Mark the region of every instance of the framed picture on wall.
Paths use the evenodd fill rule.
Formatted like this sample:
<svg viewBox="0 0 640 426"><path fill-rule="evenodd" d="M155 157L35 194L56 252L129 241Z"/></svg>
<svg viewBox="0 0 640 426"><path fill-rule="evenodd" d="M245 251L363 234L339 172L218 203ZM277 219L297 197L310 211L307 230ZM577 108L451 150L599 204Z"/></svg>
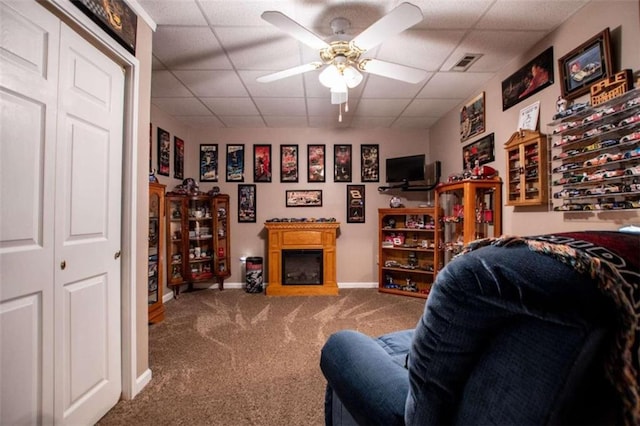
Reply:
<svg viewBox="0 0 640 426"><path fill-rule="evenodd" d="M347 223L365 223L365 185L347 185Z"/></svg>
<svg viewBox="0 0 640 426"><path fill-rule="evenodd" d="M285 190L285 203L286 207L322 207L322 190Z"/></svg>
<svg viewBox="0 0 640 426"><path fill-rule="evenodd" d="M495 161L494 133L491 133L467 145L463 149L463 170L470 170L476 165L482 165L490 162Z"/></svg>
<svg viewBox="0 0 640 426"><path fill-rule="evenodd" d="M352 145L334 145L334 182L352 182Z"/></svg>
<svg viewBox="0 0 640 426"><path fill-rule="evenodd" d="M361 146L361 182L379 182L379 144L365 144Z"/></svg>
<svg viewBox="0 0 640 426"><path fill-rule="evenodd" d="M280 182L298 182L299 177L298 166L299 168L298 149L298 145L294 144L280 145Z"/></svg>
<svg viewBox="0 0 640 426"><path fill-rule="evenodd" d="M326 162L325 155L325 145L307 145L308 155L308 176L307 178L308 182L325 182L325 166Z"/></svg>
<svg viewBox="0 0 640 426"><path fill-rule="evenodd" d="M170 133L158 127L157 132L157 140L158 162L158 168L157 173L161 175L168 176L170 175L170 151L171 147L170 140Z"/></svg>
<svg viewBox="0 0 640 426"><path fill-rule="evenodd" d="M254 178L254 182L271 182L272 177L271 160L271 145L267 144L260 144L258 145L254 145L253 150L253 160Z"/></svg>
<svg viewBox="0 0 640 426"><path fill-rule="evenodd" d="M244 144L228 144L226 147L226 182L244 182Z"/></svg>
<svg viewBox="0 0 640 426"><path fill-rule="evenodd" d="M502 97L503 111L513 106L550 85L554 82L553 46L544 51L506 79L502 81Z"/></svg>
<svg viewBox="0 0 640 426"><path fill-rule="evenodd" d="M238 187L238 223L256 223L256 184L240 184Z"/></svg>
<svg viewBox="0 0 640 426"><path fill-rule="evenodd" d="M540 105L540 101L538 101L520 110L519 120L517 130L531 130L535 131L538 126L539 111Z"/></svg>
<svg viewBox="0 0 640 426"><path fill-rule="evenodd" d="M217 182L219 170L218 163L218 144L200 144L200 182Z"/></svg>
<svg viewBox="0 0 640 426"><path fill-rule="evenodd" d="M607 28L591 38L562 57L558 61L561 83L562 97L567 100L576 98L590 91L590 85L596 81L608 77L612 75L612 66L610 34L609 28Z"/></svg>
<svg viewBox="0 0 640 426"><path fill-rule="evenodd" d="M485 93L482 92L462 107L460 113L460 129L461 143L484 132L485 130Z"/></svg>
<svg viewBox="0 0 640 426"><path fill-rule="evenodd" d="M174 135L174 178L182 180L184 179L184 141L180 138Z"/></svg>

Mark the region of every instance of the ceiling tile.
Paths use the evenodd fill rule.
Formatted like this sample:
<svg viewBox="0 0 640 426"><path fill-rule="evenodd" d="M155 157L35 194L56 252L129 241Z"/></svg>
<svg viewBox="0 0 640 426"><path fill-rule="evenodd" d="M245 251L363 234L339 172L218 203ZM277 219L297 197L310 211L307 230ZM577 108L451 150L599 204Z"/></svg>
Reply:
<svg viewBox="0 0 640 426"><path fill-rule="evenodd" d="M300 116L290 116L266 116L265 119L267 126L273 128L304 128L308 126L307 118L306 115Z"/></svg>
<svg viewBox="0 0 640 426"><path fill-rule="evenodd" d="M268 74L262 71L239 71L238 73L251 97L304 97L303 77L298 75L275 81L266 83L257 82L256 79L261 76Z"/></svg>
<svg viewBox="0 0 640 426"><path fill-rule="evenodd" d="M209 27L187 27L159 26L153 37L154 49L154 55L166 66L172 69L187 69L192 70L215 69L231 69L232 67L223 50Z"/></svg>
<svg viewBox="0 0 640 426"><path fill-rule="evenodd" d="M176 71L174 75L181 81L197 96L210 97L216 97L227 96L234 97L247 96L247 92L237 74L232 71Z"/></svg>
<svg viewBox="0 0 640 426"><path fill-rule="evenodd" d="M212 115L208 116L204 116L190 115L188 116L176 115L175 118L179 120L183 123L190 126L201 126L203 127L208 126L218 128L222 128L226 126L222 123L219 119Z"/></svg>
<svg viewBox="0 0 640 426"><path fill-rule="evenodd" d="M233 115L237 116L248 115L258 115L259 113L251 99L247 98L215 98L203 97L201 99L204 104L216 114L221 115Z"/></svg>
<svg viewBox="0 0 640 426"><path fill-rule="evenodd" d="M436 73L433 77L419 93L418 98L469 98L474 96L478 93L473 93L477 90L494 75L491 73L476 73L444 72Z"/></svg>
<svg viewBox="0 0 640 426"><path fill-rule="evenodd" d="M189 90L169 71L158 70L152 73L151 90L154 97L189 97L193 96Z"/></svg>
<svg viewBox="0 0 640 426"><path fill-rule="evenodd" d="M437 117L403 117L405 116L399 118L392 123L390 127L393 128L402 128L423 129L427 129L440 119Z"/></svg>
<svg viewBox="0 0 640 426"><path fill-rule="evenodd" d="M194 0L138 0L138 2L153 19L157 25L206 25L206 21Z"/></svg>
<svg viewBox="0 0 640 426"><path fill-rule="evenodd" d="M169 114L174 116L181 115L198 115L202 116L207 115L212 113L198 100L194 98L158 98L152 97L151 103Z"/></svg>
<svg viewBox="0 0 640 426"><path fill-rule="evenodd" d="M261 18L261 14L265 11L270 10L276 10L281 12L290 16L293 12L294 8L294 3L289 1L241 1L219 0L215 1L209 0L198 0L207 19L212 26L268 26L272 25Z"/></svg>
<svg viewBox="0 0 640 426"><path fill-rule="evenodd" d="M227 127L234 128L262 128L266 127L265 123L262 117L258 116L222 116L218 118L220 118Z"/></svg>
<svg viewBox="0 0 640 426"><path fill-rule="evenodd" d="M362 92L362 98L387 98L391 92L394 98L414 98L420 90L424 83L413 84L402 81L374 75L370 75L365 87Z"/></svg>
<svg viewBox="0 0 640 426"><path fill-rule="evenodd" d="M283 116L288 115L295 116L306 115L305 99L301 97L302 98L255 98L254 100L261 114L265 116L275 115L276 116Z"/></svg>
<svg viewBox="0 0 640 426"><path fill-rule="evenodd" d="M369 116L376 117L386 117L396 116L404 110L410 101L406 99L361 99L357 107L356 116L359 117Z"/></svg>
<svg viewBox="0 0 640 426"><path fill-rule="evenodd" d="M480 18L495 0L411 0L412 3L421 8L425 19L413 28L446 29L466 29L473 26Z"/></svg>
<svg viewBox="0 0 640 426"><path fill-rule="evenodd" d="M528 30L551 30L555 28L572 15L581 7L587 3L582 0L565 0L561 1L555 0L496 0L490 9L481 19L475 28L483 29Z"/></svg>

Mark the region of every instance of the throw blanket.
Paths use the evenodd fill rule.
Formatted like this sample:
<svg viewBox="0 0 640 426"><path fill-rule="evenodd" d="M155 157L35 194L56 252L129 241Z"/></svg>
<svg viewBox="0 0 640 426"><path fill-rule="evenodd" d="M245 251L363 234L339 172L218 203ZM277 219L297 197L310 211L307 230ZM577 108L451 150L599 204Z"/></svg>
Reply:
<svg viewBox="0 0 640 426"><path fill-rule="evenodd" d="M468 244L460 255L488 245L507 246L526 244L532 251L550 256L598 280L599 288L605 296L611 299L618 308L618 322L621 326L617 333L615 346L611 349L606 367L607 376L620 396L624 408L623 418L626 425L631 426L640 425L640 385L638 375L640 371L640 236L610 231L594 231L553 234L527 237L506 236L477 240Z"/></svg>

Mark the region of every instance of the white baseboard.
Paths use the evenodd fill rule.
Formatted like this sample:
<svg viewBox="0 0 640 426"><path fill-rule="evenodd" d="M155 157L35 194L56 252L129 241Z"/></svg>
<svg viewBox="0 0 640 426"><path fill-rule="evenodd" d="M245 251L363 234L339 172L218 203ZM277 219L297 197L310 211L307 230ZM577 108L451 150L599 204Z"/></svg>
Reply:
<svg viewBox="0 0 640 426"><path fill-rule="evenodd" d="M143 374L136 378L135 384L134 395L132 395L132 398L139 394L150 382L152 378L152 373L150 369L147 369Z"/></svg>
<svg viewBox="0 0 640 426"><path fill-rule="evenodd" d="M348 282L346 283L338 283L338 287L341 288L347 289L364 288L378 288L378 283L376 282Z"/></svg>

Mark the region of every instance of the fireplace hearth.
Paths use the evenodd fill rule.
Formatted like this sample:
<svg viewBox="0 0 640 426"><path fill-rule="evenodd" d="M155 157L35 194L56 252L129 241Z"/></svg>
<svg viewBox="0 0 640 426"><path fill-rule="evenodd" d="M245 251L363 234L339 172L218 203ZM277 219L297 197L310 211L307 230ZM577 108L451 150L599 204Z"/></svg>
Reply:
<svg viewBox="0 0 640 426"><path fill-rule="evenodd" d="M338 295L338 290L336 275L336 236L339 223L335 222L266 222L265 227L268 231L268 284L266 288L266 295Z"/></svg>

